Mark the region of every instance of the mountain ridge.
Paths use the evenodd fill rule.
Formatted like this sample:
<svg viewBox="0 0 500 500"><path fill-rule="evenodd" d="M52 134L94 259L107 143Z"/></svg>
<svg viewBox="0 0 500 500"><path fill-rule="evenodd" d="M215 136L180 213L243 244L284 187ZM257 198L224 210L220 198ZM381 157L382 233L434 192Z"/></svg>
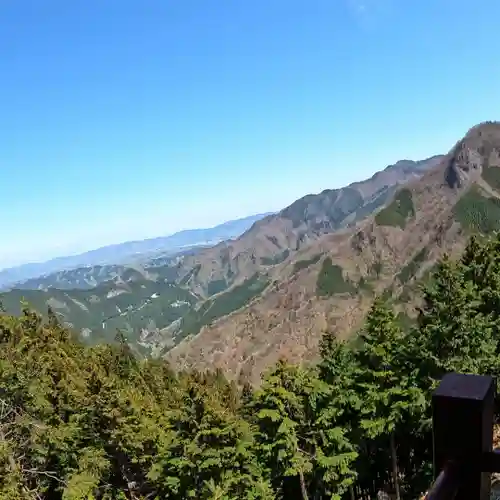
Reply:
<svg viewBox="0 0 500 500"><path fill-rule="evenodd" d="M102 283L93 289L69 290L14 290L0 297L10 312L19 312L19 301L23 297L41 312L49 305L63 321L85 335L85 341L113 340L117 328L124 332L129 342L144 355L162 356L187 337L194 337L212 324L217 325L226 318L238 317L241 311L249 310L272 290L278 290L278 297L285 298L283 277L295 275L302 280L305 268L323 266L324 256L312 251L326 245L323 252L327 251L329 238L339 238L384 203L399 186L419 177L439 161L441 157L433 157L417 162L406 160L390 166L364 182L358 182L344 188L323 191L316 195L307 195L280 211L255 222L239 237L202 250L194 250L176 258L159 259L150 265ZM269 304L271 314L279 323L279 309L293 306L295 297ZM250 335L258 336L261 326L246 318ZM277 325L270 324L270 332ZM312 291L316 287L311 280Z"/></svg>
<svg viewBox="0 0 500 500"><path fill-rule="evenodd" d="M258 383L262 372L283 357L296 362L315 358L319 340L326 329L334 329L341 337L351 334L361 322L376 295L392 296L401 313L408 315L413 310L412 287L427 274L437 260L446 253L456 255L464 248L469 233L476 232L486 233L500 228L500 123L487 122L474 127L435 165L420 178L412 180L398 190L379 211L356 226L320 236L276 267L265 291L246 306L203 327L198 334L185 339L167 354L167 358L177 369L195 366L200 369L210 366L220 368L242 382Z"/></svg>
<svg viewBox="0 0 500 500"><path fill-rule="evenodd" d="M326 234L354 224L368 215L387 200L398 186L418 177L424 172L438 163L442 157L436 155L424 160L418 161L404 160L385 168L364 181L359 181L342 188L324 190L318 194L309 194L297 200L277 213L268 216L258 221L237 239L228 243L222 243L188 258L184 261L185 277L195 267L201 268L190 279L191 286L198 294L207 298L207 289L212 281L225 282L227 287L249 278L263 267L275 265L288 258L291 253L319 238L322 234Z"/></svg>

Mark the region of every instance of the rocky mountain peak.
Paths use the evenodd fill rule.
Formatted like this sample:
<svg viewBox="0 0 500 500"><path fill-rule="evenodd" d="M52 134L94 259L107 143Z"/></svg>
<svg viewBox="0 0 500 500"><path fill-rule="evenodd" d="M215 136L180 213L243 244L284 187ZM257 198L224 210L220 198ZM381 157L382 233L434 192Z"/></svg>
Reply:
<svg viewBox="0 0 500 500"><path fill-rule="evenodd" d="M452 188L460 188L465 185L478 179L481 175L483 168L488 167L500 167L500 122L485 122L471 128L465 136L456 145L451 151L447 159L447 167L445 173L445 178L448 185Z"/></svg>

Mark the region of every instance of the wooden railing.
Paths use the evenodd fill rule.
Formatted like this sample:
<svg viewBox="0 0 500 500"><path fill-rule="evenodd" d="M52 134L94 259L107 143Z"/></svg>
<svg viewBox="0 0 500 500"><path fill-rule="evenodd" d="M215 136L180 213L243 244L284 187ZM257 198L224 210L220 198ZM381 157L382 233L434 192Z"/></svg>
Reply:
<svg viewBox="0 0 500 500"><path fill-rule="evenodd" d="M493 428L495 408L495 380L489 376L467 375L451 373L444 376L432 397L433 413L433 442L435 483L426 495L425 500L489 500L491 492L491 472L500 472L500 453L493 450Z"/></svg>

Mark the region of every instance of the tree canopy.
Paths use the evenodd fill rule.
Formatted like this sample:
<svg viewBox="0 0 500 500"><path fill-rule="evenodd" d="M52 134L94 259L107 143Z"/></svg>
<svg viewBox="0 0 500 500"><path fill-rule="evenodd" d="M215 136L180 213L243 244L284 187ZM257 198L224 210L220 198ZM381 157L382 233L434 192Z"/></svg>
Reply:
<svg viewBox="0 0 500 500"><path fill-rule="evenodd" d="M86 347L49 311L46 320L26 306L19 318L0 312L0 499L74 500L149 499L251 500L373 498L383 490L397 498L416 498L431 482L430 394L443 374L450 371L498 375L500 368L500 236L487 239L471 239L459 261L443 258L422 293L422 304L416 326L402 330L393 311L381 298L375 301L355 343L338 341L335 331L326 332L321 343L319 362L313 366L294 366L282 360L265 376L259 388L240 387L221 373L173 372L165 361L138 359L130 349L123 334L118 332L114 343Z"/></svg>

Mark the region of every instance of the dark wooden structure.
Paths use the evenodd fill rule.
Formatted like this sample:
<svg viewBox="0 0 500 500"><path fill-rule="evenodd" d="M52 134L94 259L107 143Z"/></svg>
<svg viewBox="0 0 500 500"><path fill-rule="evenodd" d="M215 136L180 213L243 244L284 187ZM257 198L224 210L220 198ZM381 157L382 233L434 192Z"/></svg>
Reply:
<svg viewBox="0 0 500 500"><path fill-rule="evenodd" d="M433 413L434 465L435 483L426 496L426 500L490 500L491 472L500 472L500 454L492 450L495 397L495 381L491 376L468 375L451 373L444 376L432 397Z"/></svg>

